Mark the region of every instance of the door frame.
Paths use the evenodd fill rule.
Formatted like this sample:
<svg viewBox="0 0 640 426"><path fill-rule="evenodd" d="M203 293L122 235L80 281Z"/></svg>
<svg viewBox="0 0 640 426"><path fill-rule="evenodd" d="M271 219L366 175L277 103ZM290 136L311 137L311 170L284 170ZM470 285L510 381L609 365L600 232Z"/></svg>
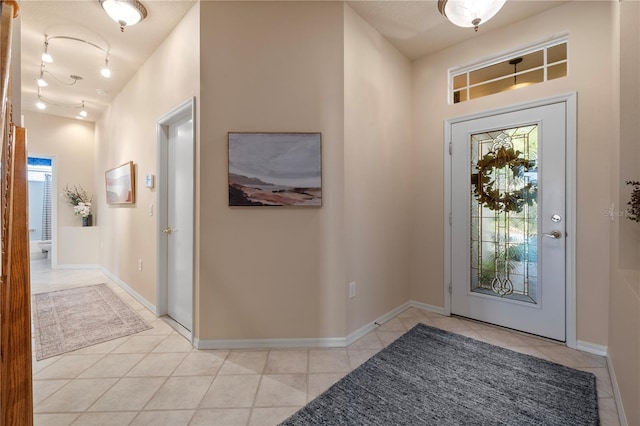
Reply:
<svg viewBox="0 0 640 426"><path fill-rule="evenodd" d="M156 223L157 253L156 269L157 275L156 295L157 305L156 309L158 317L168 315L168 282L166 262L168 255L168 242L162 230L167 228L168 224L168 156L169 126L186 118L190 118L192 122L192 138L191 142L194 150L194 161L192 165L192 172L194 177L193 198L193 203L190 207L194 220L194 228L190 231L193 247L192 271L193 280L191 284L193 297L191 310L192 316L192 329L187 336L192 344L195 333L195 238L195 188L196 184L195 175L196 122L195 97L191 97L157 120L157 150L158 154L157 173L157 219Z"/></svg>
<svg viewBox="0 0 640 426"><path fill-rule="evenodd" d="M51 269L58 269L58 222L57 224L58 208L58 173L57 156L54 154L47 154L28 151L27 157L50 159L52 163L51 212L51 236L52 242L51 251L49 254Z"/></svg>
<svg viewBox="0 0 640 426"><path fill-rule="evenodd" d="M452 193L451 180L452 172L451 137L453 125L461 122L560 103L564 103L566 108L566 166L565 170L566 178L566 255L565 259L566 267L565 277L566 287L566 345L571 348L577 348L576 267L576 172L577 108L577 92L571 92L566 94L525 103L517 104L463 116L451 118L444 121L444 172L445 176L444 195L444 227L445 231L444 240L444 315L451 315L452 267L451 217L452 205Z"/></svg>

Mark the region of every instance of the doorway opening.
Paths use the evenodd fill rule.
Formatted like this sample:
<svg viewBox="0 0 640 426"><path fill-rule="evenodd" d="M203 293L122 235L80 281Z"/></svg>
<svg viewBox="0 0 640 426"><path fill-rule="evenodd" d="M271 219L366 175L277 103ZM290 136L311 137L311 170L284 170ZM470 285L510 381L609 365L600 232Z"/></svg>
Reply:
<svg viewBox="0 0 640 426"><path fill-rule="evenodd" d="M56 213L57 203L55 177L55 157L44 154L29 154L28 159L29 215L29 231L30 255L32 260L45 260L48 265L56 266L56 238L57 234L56 219Z"/></svg>

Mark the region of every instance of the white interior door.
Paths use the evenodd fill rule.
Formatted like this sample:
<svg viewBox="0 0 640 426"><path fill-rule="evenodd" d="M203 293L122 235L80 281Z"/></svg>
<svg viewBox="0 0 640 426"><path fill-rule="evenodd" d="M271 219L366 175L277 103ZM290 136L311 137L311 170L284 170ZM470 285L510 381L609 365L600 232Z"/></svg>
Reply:
<svg viewBox="0 0 640 426"><path fill-rule="evenodd" d="M163 231L167 239L167 314L188 330L192 332L193 312L193 297L194 221L193 207L194 203L194 164L193 119L189 116L169 124L168 129L167 152L167 226Z"/></svg>
<svg viewBox="0 0 640 426"><path fill-rule="evenodd" d="M451 313L562 341L566 340L566 276L565 272L566 242L566 103L548 105L459 122L451 126L451 293Z"/></svg>

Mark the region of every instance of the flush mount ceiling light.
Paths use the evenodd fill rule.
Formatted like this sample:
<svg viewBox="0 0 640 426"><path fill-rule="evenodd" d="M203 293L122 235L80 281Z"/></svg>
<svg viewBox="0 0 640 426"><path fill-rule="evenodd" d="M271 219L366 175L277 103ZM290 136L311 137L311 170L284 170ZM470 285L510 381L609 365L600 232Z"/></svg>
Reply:
<svg viewBox="0 0 640 426"><path fill-rule="evenodd" d="M438 0L438 8L439 12L455 25L467 28L473 27L477 31L479 25L486 23L489 20L502 8L506 0Z"/></svg>
<svg viewBox="0 0 640 426"><path fill-rule="evenodd" d="M129 26L134 25L147 17L147 10L143 4L136 0L98 0L101 6L110 17L119 24L122 32L124 31L125 26Z"/></svg>

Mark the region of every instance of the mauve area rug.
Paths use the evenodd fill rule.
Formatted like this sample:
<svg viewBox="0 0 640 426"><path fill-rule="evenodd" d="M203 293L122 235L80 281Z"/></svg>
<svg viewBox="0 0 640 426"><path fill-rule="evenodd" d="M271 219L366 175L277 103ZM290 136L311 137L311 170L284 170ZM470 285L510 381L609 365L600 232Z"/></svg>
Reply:
<svg viewBox="0 0 640 426"><path fill-rule="evenodd" d="M149 329L152 327L146 322L105 284L87 286L37 294L33 295L33 316L35 332L35 343L36 359L40 360Z"/></svg>
<svg viewBox="0 0 640 426"><path fill-rule="evenodd" d="M379 353L356 369L285 421L280 425L378 425L382 426L415 425L511 425L515 426L536 425L599 425L595 379L594 375L421 324L419 324Z"/></svg>

